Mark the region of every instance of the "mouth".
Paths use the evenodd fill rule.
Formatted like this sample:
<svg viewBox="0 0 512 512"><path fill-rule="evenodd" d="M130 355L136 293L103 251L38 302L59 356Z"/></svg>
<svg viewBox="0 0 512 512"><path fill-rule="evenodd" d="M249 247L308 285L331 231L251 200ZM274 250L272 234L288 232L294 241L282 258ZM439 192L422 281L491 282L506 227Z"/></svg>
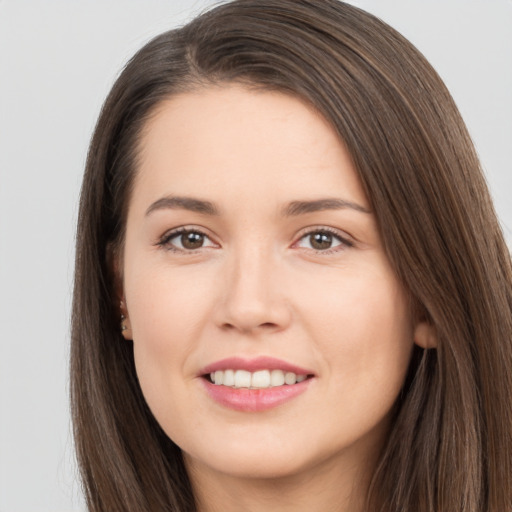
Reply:
<svg viewBox="0 0 512 512"><path fill-rule="evenodd" d="M202 376L212 384L219 386L225 386L236 389L246 388L247 389L265 389L283 386L292 386L302 382L313 377L313 375L304 373L300 374L293 372L280 369L264 369L252 372L240 369L227 369L223 370L217 370Z"/></svg>
<svg viewBox="0 0 512 512"><path fill-rule="evenodd" d="M225 359L209 365L202 370L199 375L204 384L204 388L208 396L223 407L243 412L258 412L267 410L289 402L307 391L310 387L316 376L313 371L270 357L263 356L252 359L247 359L236 357Z"/></svg>

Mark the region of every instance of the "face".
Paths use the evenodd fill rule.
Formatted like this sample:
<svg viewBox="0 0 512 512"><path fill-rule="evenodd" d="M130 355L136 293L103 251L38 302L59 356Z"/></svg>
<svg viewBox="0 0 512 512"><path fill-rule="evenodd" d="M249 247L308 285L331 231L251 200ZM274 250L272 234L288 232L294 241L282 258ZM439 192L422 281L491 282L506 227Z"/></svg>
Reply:
<svg viewBox="0 0 512 512"><path fill-rule="evenodd" d="M327 122L307 105L290 96L226 85L176 96L161 104L148 122L141 141L140 162L129 207L124 251L121 266L128 328L124 336L133 340L137 373L146 401L165 432L183 450L188 466L243 477L287 476L323 465L356 464L371 457L387 434L389 413L403 383L418 325L411 320L407 301L384 252L374 218L348 154Z"/></svg>

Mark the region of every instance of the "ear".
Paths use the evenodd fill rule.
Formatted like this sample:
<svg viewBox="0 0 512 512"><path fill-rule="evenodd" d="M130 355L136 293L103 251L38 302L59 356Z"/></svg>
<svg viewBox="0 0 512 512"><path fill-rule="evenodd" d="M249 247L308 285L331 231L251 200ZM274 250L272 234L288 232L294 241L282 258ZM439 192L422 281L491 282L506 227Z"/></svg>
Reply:
<svg viewBox="0 0 512 512"><path fill-rule="evenodd" d="M434 326L426 321L421 321L416 324L414 331L414 340L415 344L422 348L427 349L437 348L438 342L437 335Z"/></svg>
<svg viewBox="0 0 512 512"><path fill-rule="evenodd" d="M133 340L131 325L130 319L128 313L125 300L124 299L120 301L120 325L121 333L125 340Z"/></svg>
<svg viewBox="0 0 512 512"><path fill-rule="evenodd" d="M108 265L112 274L113 296L116 302L116 306L115 310L118 311L119 319L119 326L122 336L127 340L132 340L132 333L131 324L125 299L123 279L123 265L121 253L114 245L110 244L107 249L107 255Z"/></svg>

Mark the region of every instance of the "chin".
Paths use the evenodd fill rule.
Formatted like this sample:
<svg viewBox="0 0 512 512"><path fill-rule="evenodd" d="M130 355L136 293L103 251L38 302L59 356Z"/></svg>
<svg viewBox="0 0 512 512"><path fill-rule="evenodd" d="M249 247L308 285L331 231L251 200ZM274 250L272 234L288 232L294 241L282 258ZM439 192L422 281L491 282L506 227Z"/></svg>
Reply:
<svg viewBox="0 0 512 512"><path fill-rule="evenodd" d="M215 449L183 451L187 467L208 467L212 472L224 474L231 477L247 479L272 479L288 477L299 473L308 467L308 460L305 452L298 447L286 446L277 447L274 443L266 445L259 442L249 443L244 441L239 444L233 442L227 443L225 447L215 443Z"/></svg>

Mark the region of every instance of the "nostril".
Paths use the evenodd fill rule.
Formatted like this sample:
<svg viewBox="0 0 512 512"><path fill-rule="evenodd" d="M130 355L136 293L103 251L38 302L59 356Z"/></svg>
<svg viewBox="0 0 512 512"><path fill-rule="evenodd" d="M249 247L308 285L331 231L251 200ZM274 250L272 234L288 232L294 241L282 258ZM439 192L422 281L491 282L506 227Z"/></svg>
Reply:
<svg viewBox="0 0 512 512"><path fill-rule="evenodd" d="M226 322L221 325L221 328L226 331L236 330L244 332L249 332L255 330L261 329L266 330L279 328L277 324L272 322L266 322L256 325L251 325L245 326L243 325L237 326L231 323Z"/></svg>

